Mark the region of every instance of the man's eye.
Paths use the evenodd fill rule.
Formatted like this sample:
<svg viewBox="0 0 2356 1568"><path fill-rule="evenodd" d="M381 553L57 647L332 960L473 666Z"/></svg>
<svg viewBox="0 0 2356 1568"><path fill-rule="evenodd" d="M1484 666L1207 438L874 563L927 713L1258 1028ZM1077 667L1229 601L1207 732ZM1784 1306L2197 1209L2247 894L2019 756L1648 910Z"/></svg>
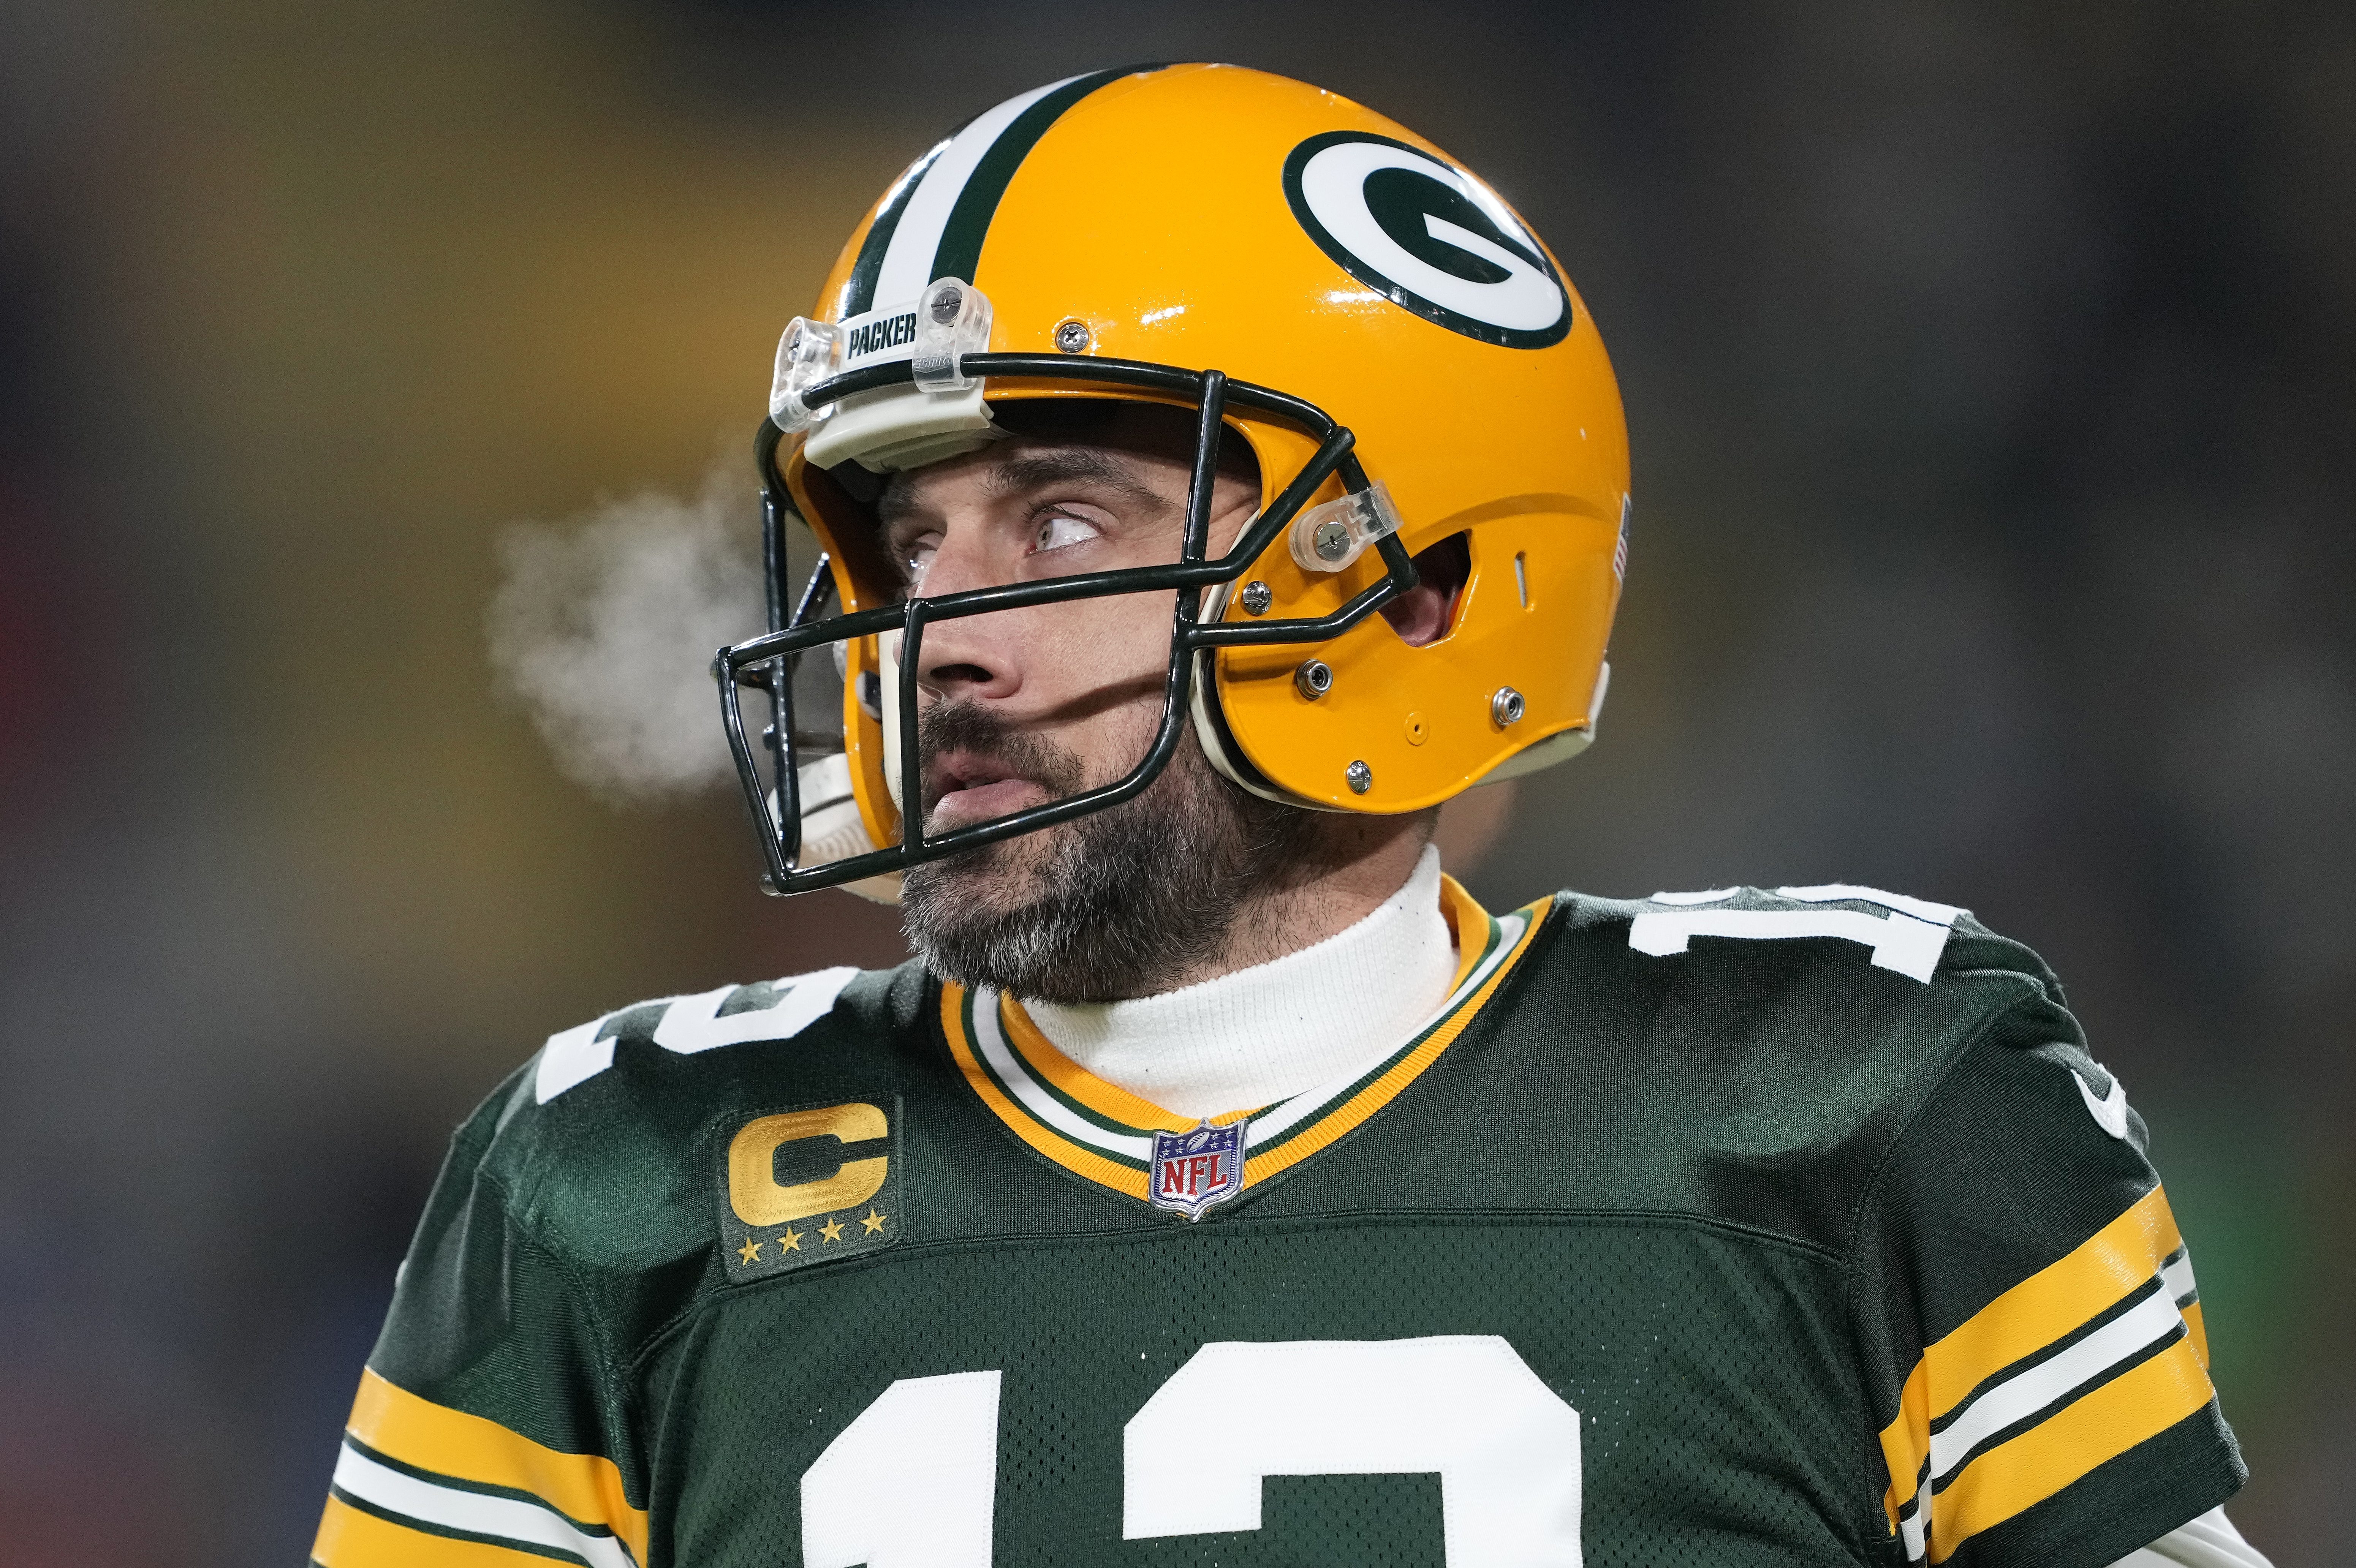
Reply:
<svg viewBox="0 0 2356 1568"><path fill-rule="evenodd" d="M907 582L912 588L919 584L935 558L937 547L936 541L926 539L904 548L900 563Z"/></svg>
<svg viewBox="0 0 2356 1568"><path fill-rule="evenodd" d="M1079 518L1062 514L1051 514L1040 518L1034 536L1033 549L1034 553L1055 549L1100 538L1099 530Z"/></svg>

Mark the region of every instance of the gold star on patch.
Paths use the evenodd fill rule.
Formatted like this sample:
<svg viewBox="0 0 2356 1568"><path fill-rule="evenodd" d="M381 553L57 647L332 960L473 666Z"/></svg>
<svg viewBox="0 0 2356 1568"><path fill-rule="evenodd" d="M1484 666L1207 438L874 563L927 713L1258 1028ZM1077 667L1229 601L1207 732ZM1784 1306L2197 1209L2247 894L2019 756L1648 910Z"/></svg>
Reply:
<svg viewBox="0 0 2356 1568"><path fill-rule="evenodd" d="M748 1240L748 1242L736 1250L742 1263L748 1265L759 1259L762 1243L756 1240Z"/></svg>
<svg viewBox="0 0 2356 1568"><path fill-rule="evenodd" d="M840 1240L843 1227L842 1222L830 1217L829 1221L819 1228L826 1243L831 1243Z"/></svg>
<svg viewBox="0 0 2356 1568"><path fill-rule="evenodd" d="M862 1219L862 1222L865 1229L865 1233L872 1234L880 1233L887 1218L872 1208L870 1213Z"/></svg>
<svg viewBox="0 0 2356 1568"><path fill-rule="evenodd" d="M779 1240L780 1253L799 1250L799 1242L802 1234L788 1228Z"/></svg>

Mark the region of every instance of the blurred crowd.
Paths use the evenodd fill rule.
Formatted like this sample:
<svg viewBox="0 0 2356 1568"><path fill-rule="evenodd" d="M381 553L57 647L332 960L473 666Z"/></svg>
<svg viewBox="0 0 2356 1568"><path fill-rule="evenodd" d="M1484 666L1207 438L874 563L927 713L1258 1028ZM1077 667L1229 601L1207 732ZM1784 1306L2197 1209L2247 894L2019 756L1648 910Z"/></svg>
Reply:
<svg viewBox="0 0 2356 1568"><path fill-rule="evenodd" d="M1627 398L1636 480L1632 562L1599 745L1450 824L1456 867L1484 899L1846 880L1963 904L2044 953L2147 1121L2199 1272L2220 1385L2254 1472L2234 1518L2281 1564L2324 1560L2356 1524L2355 1287L2356 627L2356 11L2265 5L1534 4L827 5L743 0L337 6L80 1L0 8L0 1559L29 1568L298 1561L316 1517L343 1413L449 1128L548 1034L631 998L903 954L893 916L839 893L765 901L737 803L710 789L617 805L564 772L490 653L504 572L619 516L713 522L713 571L752 548L748 455L776 340L884 183L944 130L1023 87L1127 59L1226 59L1315 80L1413 125L1487 177L1547 237L1600 322Z"/></svg>

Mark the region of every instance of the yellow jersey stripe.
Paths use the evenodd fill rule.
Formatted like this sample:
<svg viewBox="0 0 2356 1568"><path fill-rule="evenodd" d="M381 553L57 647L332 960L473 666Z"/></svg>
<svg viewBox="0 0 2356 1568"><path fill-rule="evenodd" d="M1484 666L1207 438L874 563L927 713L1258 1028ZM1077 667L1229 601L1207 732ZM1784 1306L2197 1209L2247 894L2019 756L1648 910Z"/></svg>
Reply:
<svg viewBox="0 0 2356 1568"><path fill-rule="evenodd" d="M349 1505L332 1496L328 1500L310 1556L325 1568L549 1568L552 1560L544 1554L479 1541L455 1539L409 1528Z"/></svg>
<svg viewBox="0 0 2356 1568"><path fill-rule="evenodd" d="M1890 1481L1883 1500L1890 1531L1898 1530L1901 1511L1908 1499L1912 1499L1928 1454L1927 1381L1919 1363L1901 1389L1899 1413L1879 1435Z"/></svg>
<svg viewBox="0 0 2356 1568"><path fill-rule="evenodd" d="M573 1520L605 1527L628 1547L635 1561L644 1563L649 1528L648 1510L628 1504L617 1466L601 1456L563 1453L531 1441L490 1420L434 1403L403 1390L365 1369L348 1429L361 1444L397 1462L457 1480L527 1492Z"/></svg>
<svg viewBox="0 0 2356 1568"><path fill-rule="evenodd" d="M2214 1393L2189 1336L2066 1406L2026 1432L1975 1457L1933 1500L1928 1554L1933 1563L1944 1562L1966 1540L2049 1498L2093 1470L2207 1406Z"/></svg>

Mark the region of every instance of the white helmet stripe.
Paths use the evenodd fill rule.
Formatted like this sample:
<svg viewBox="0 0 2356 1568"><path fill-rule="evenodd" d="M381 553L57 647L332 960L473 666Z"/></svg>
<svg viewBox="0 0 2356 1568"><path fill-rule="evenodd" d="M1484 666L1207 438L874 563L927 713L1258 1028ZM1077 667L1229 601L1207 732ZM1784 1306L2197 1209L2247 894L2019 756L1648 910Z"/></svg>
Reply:
<svg viewBox="0 0 2356 1568"><path fill-rule="evenodd" d="M986 231L1009 182L1034 144L1074 104L1111 81L1163 67L1145 64L1070 77L1010 99L978 116L915 162L885 197L836 306L837 321L914 300L937 277L955 276L972 282Z"/></svg>
<svg viewBox="0 0 2356 1568"><path fill-rule="evenodd" d="M872 305L888 304L915 299L932 280L931 269L943 234L958 199L980 161L1024 109L1076 78L1072 77L1016 96L979 115L959 132L919 179L893 233L875 283Z"/></svg>

